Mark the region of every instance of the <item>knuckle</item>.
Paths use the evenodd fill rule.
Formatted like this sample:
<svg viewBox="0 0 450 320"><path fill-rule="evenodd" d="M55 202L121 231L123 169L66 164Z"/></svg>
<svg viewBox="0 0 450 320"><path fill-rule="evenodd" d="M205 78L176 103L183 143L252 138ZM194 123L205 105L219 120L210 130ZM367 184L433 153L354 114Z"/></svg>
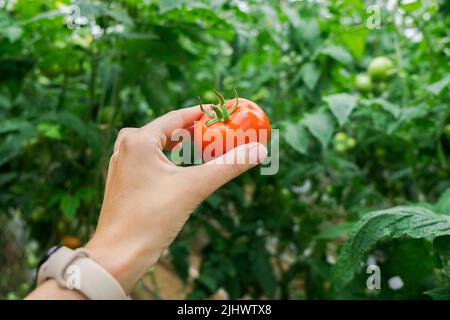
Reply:
<svg viewBox="0 0 450 320"><path fill-rule="evenodd" d="M126 127L119 129L118 137L122 137L128 134L129 133L133 132L136 129L134 128Z"/></svg>
<svg viewBox="0 0 450 320"><path fill-rule="evenodd" d="M148 143L153 146L161 146L165 145L166 141L166 137L164 133L162 131L158 130L151 130L148 135L147 138Z"/></svg>
<svg viewBox="0 0 450 320"><path fill-rule="evenodd" d="M134 151L142 147L142 140L140 136L140 135L134 133L132 134L128 134L122 137L121 144L120 142L120 147L123 151L127 152Z"/></svg>

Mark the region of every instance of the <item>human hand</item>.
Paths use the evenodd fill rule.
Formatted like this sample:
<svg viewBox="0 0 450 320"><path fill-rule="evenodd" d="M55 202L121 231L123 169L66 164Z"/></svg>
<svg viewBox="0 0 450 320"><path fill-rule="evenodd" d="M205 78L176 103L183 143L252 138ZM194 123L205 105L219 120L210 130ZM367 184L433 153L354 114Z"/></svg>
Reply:
<svg viewBox="0 0 450 320"><path fill-rule="evenodd" d="M178 167L168 160L163 152L163 148L173 146L174 142L170 140L172 133L181 128L189 128L203 114L198 106L170 112L140 128L125 128L121 130L116 141L113 154L110 161L103 203L97 228L93 237L86 246L92 253L92 257L114 276L126 291L130 292L140 278L158 259L162 253L173 241L195 208L214 191L227 182L264 160L267 155L267 149L261 144L255 142L239 146L220 157L205 164L188 167Z"/></svg>

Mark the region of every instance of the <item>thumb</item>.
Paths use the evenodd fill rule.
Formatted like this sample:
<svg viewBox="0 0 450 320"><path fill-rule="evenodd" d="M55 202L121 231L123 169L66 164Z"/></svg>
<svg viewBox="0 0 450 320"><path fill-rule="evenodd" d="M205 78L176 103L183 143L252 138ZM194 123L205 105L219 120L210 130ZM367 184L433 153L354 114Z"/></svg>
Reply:
<svg viewBox="0 0 450 320"><path fill-rule="evenodd" d="M265 160L267 156L267 148L262 144L256 142L252 142L247 144L241 145L233 149L221 156L204 164L196 166L190 168L195 176L197 180L203 181L202 186L204 193L209 194L213 192L224 184Z"/></svg>

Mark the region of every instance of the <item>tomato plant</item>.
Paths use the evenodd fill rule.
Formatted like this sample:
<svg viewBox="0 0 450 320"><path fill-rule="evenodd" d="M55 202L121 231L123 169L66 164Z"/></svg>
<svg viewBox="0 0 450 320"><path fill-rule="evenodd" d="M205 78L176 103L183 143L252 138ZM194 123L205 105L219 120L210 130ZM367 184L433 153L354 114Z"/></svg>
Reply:
<svg viewBox="0 0 450 320"><path fill-rule="evenodd" d="M196 105L196 95L206 103L216 99L210 88L229 93L235 87L242 97L229 119L205 107L201 130L224 129L239 120L236 126L269 128L269 118L273 144L279 146L279 170L276 175L262 176L257 167L221 188L197 208L164 259L174 270L189 298L209 298L222 291L230 298L343 299L410 299L449 298L449 234L450 143L448 1L379 1L380 25L372 27L373 17L368 9L374 1L291 1L257 0L237 1L43 0L0 1L0 239L0 274L0 298L22 298L32 286L32 271L43 252L69 235L85 243L94 231L101 204L109 158L120 127L138 127L175 108ZM374 263L381 269L381 290L368 290L366 267ZM133 294L142 298L160 298L150 274ZM229 114L237 100L231 99L222 105ZM79 8L79 19L70 18L71 5ZM242 120L247 112L256 116L249 122ZM279 140L274 141L274 129L279 129ZM206 125L210 119L225 120ZM393 279L404 286L391 286Z"/></svg>

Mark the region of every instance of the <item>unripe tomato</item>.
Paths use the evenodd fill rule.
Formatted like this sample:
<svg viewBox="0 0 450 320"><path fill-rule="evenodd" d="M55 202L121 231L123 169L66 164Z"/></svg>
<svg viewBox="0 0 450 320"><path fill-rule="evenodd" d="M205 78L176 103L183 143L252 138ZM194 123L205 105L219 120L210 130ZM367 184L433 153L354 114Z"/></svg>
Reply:
<svg viewBox="0 0 450 320"><path fill-rule="evenodd" d="M335 150L340 153L344 153L347 149L347 146L342 142L338 142L335 146Z"/></svg>
<svg viewBox="0 0 450 320"><path fill-rule="evenodd" d="M206 91L202 96L203 100L207 102L208 103L209 103L215 100L216 98L216 97L213 92L210 91Z"/></svg>
<svg viewBox="0 0 450 320"><path fill-rule="evenodd" d="M346 142L346 147L347 145L348 149L353 149L356 145L356 141L353 137L349 137Z"/></svg>
<svg viewBox="0 0 450 320"><path fill-rule="evenodd" d="M362 92L370 92L372 89L372 81L369 75L365 73L361 73L357 75L355 79L355 85L358 90Z"/></svg>
<svg viewBox="0 0 450 320"><path fill-rule="evenodd" d="M390 75L394 66L394 64L391 59L388 58L383 56L381 56L373 59L369 64L368 68L368 72L372 80L377 81L386 80Z"/></svg>
<svg viewBox="0 0 450 320"><path fill-rule="evenodd" d="M291 191L287 188L281 188L280 192L281 196L284 201L289 201L291 198Z"/></svg>
<svg viewBox="0 0 450 320"><path fill-rule="evenodd" d="M342 132L338 132L335 136L334 139L338 142L343 142L347 140L347 136L346 134Z"/></svg>
<svg viewBox="0 0 450 320"><path fill-rule="evenodd" d="M201 150L203 159L206 161L216 158L241 144L253 142L258 142L267 145L270 138L270 124L267 116L261 108L257 104L250 100L238 97L236 92L236 98L225 101L223 97L216 90L215 92L219 100L219 105L213 105L211 111L204 110L202 104L200 107L204 113L202 117L196 123L194 129L194 137L197 150Z"/></svg>
<svg viewBox="0 0 450 320"><path fill-rule="evenodd" d="M327 185L326 190L326 192L330 195L332 195L334 193L334 189L333 185Z"/></svg>

